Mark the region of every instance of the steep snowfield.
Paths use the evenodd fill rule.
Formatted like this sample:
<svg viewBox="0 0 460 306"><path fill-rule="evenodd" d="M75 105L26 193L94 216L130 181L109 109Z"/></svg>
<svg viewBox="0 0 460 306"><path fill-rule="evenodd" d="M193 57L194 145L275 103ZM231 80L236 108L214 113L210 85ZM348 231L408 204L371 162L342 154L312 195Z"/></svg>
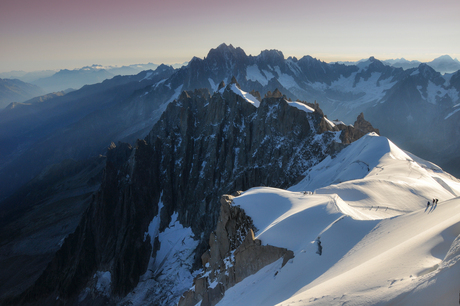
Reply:
<svg viewBox="0 0 460 306"><path fill-rule="evenodd" d="M386 79L380 79L383 74L376 72L372 72L370 78L366 80L360 78L358 82L355 83L358 72L353 72L349 77L340 76L340 79L334 81L329 85L325 83L317 82L307 84L312 88L321 91L325 91L329 90L337 92L350 93L357 97L352 101L348 101L346 107L352 109L367 103L380 101L385 95L386 91L393 87L397 83L391 77ZM366 68L364 65L360 71Z"/></svg>
<svg viewBox="0 0 460 306"><path fill-rule="evenodd" d="M169 289L169 293L165 299L161 300L155 300L155 305L173 305L177 303L182 293L192 286L194 277L200 272L190 273L193 262L194 250L198 243L194 238L191 228L183 227L177 219L177 213L175 213L168 227L164 231L159 233L160 219L159 214L152 220L147 233L144 234L146 239L148 234L151 238L157 236L160 243L160 248L157 252L155 257L150 257L149 265L146 273L142 275L136 288L121 301L120 305L144 305L148 304L160 294L158 293ZM163 205L160 201L159 206L159 211L161 211Z"/></svg>
<svg viewBox="0 0 460 306"><path fill-rule="evenodd" d="M287 190L263 187L250 189L234 200L235 205L241 206L252 218L257 229L256 236L262 243L288 248L294 252L295 257L281 269L281 260L268 266L228 290L218 305L436 305L456 305L459 299L460 283L460 269L457 263L460 258L460 241L455 240L460 231L460 182L434 165L401 150L387 139L373 134L368 134L342 151L333 159L328 158L310 170L299 184ZM427 206L427 202L433 198L439 198L439 204ZM319 240L322 248L319 256Z"/></svg>
<svg viewBox="0 0 460 306"><path fill-rule="evenodd" d="M231 90L238 95L239 95L245 99L248 102L252 104L256 107L259 107L260 105L260 101L257 100L257 98L250 94L240 89L235 83L229 85L231 85ZM227 88L225 87L223 88L222 88L220 92L223 93L223 91Z"/></svg>

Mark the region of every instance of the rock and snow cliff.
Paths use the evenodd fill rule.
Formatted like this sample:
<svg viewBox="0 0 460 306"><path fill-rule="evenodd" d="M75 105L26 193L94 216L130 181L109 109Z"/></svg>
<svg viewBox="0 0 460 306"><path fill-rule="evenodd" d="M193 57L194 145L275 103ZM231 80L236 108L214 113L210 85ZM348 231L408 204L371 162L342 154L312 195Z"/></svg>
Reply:
<svg viewBox="0 0 460 306"><path fill-rule="evenodd" d="M234 206L246 213L257 230L254 235L262 244L290 250L294 256L286 265L282 259L272 263L225 291L217 305L340 305L345 304L364 305L457 305L460 283L458 276L459 264L460 181L444 172L439 167L401 150L386 138L369 134L344 149L334 158L327 158L309 170L304 180L287 190L263 187L251 189L232 199ZM427 201L432 202L433 197L439 199L438 203L427 207ZM323 252L318 252L319 241Z"/></svg>
<svg viewBox="0 0 460 306"><path fill-rule="evenodd" d="M102 301L121 302L125 301L150 302L165 305L177 302L181 294L192 285L193 271L201 266L201 256L208 248L209 236L216 227L221 206L219 200L222 195L263 185L287 188L301 179L305 171L327 157L338 152L344 145L340 139L346 134L348 143L353 140L348 136L360 134L350 132L351 127L336 125L323 116L317 105L289 101L277 91L261 100L243 92L235 81L212 95L206 89L182 93L176 102L171 103L145 140L139 140L134 148L127 144L113 145L108 151L103 183L74 233L67 237L62 247L37 282L22 297L22 301L40 301L48 303Z"/></svg>

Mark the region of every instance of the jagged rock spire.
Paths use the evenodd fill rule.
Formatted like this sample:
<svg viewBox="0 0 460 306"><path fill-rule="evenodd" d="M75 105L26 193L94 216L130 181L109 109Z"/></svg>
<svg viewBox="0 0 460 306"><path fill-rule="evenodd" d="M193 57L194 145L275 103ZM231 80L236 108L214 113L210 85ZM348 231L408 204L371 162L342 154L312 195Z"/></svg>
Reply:
<svg viewBox="0 0 460 306"><path fill-rule="evenodd" d="M182 92L179 97L180 100L188 98L190 98L190 95L186 92L188 91L182 91Z"/></svg>
<svg viewBox="0 0 460 306"><path fill-rule="evenodd" d="M269 91L265 94L265 98L281 98L285 96L280 92L278 88L276 88L273 92L273 93Z"/></svg>
<svg viewBox="0 0 460 306"><path fill-rule="evenodd" d="M218 86L218 91L219 91L226 86L224 81L222 80Z"/></svg>
<svg viewBox="0 0 460 306"><path fill-rule="evenodd" d="M235 84L238 88L242 89L241 88L238 82L237 81L235 76L232 76L232 78L230 84Z"/></svg>

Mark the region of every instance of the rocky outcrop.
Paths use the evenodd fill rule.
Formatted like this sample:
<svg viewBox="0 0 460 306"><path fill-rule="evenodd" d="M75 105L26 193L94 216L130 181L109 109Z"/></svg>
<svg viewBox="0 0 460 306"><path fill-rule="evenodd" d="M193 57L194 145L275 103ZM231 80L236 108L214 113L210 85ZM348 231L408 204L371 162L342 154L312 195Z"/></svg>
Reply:
<svg viewBox="0 0 460 306"><path fill-rule="evenodd" d="M372 132L374 132L380 135L379 130L373 127L372 124L365 120L363 113L360 113L355 122L353 126L349 126L341 125L339 127L342 131L340 138L343 144L348 144L353 142L360 138L366 134Z"/></svg>
<svg viewBox="0 0 460 306"><path fill-rule="evenodd" d="M184 293L179 302L178 306L193 306L200 302L202 306L214 306L224 295L226 290L250 275L254 274L267 265L272 263L283 257L283 267L288 260L294 257L293 252L284 248L280 248L268 245L262 245L261 241L254 238L254 228L251 218L239 207L232 205L233 196L225 195L221 198L221 208L219 220L215 231L211 234L209 243L210 249L203 254L202 261L204 269L203 273L194 279L194 287L190 290Z"/></svg>
<svg viewBox="0 0 460 306"><path fill-rule="evenodd" d="M273 93L269 91L265 94L265 98L287 98L277 89L276 88L273 92Z"/></svg>
<svg viewBox="0 0 460 306"><path fill-rule="evenodd" d="M380 135L380 134L379 130L373 127L372 124L364 119L364 114L362 113L361 112L354 124L354 128L360 131L365 134L372 132L374 132Z"/></svg>

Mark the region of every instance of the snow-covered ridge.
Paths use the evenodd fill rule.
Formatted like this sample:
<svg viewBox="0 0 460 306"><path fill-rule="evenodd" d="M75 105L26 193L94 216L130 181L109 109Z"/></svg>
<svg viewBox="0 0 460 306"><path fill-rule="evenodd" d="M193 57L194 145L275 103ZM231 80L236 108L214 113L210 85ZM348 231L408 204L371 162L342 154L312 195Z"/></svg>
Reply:
<svg viewBox="0 0 460 306"><path fill-rule="evenodd" d="M305 112L308 113L314 112L315 110L307 105L303 103L298 102L294 102L286 101L289 105Z"/></svg>
<svg viewBox="0 0 460 306"><path fill-rule="evenodd" d="M285 305L333 305L347 303L358 305L390 304L399 299L403 301L400 305L452 305L457 304L460 285L459 273L460 243L455 239L460 233L460 182L436 166L400 149L387 139L373 134L368 134L341 151L334 159L328 158L309 170L305 179L288 190L264 187L250 189L234 199L234 204L240 206L253 220L258 231L255 236L263 243L290 249L296 256L281 269L281 261L273 263L226 291L225 296L217 305ZM440 199L438 204L432 204L432 198Z"/></svg>
<svg viewBox="0 0 460 306"><path fill-rule="evenodd" d="M230 84L229 85L231 90L236 94L244 98L247 102L252 104L253 105L258 108L260 106L260 102L257 99L257 98L250 94L242 90L234 83ZM220 90L221 95L226 89L226 87L225 87Z"/></svg>

